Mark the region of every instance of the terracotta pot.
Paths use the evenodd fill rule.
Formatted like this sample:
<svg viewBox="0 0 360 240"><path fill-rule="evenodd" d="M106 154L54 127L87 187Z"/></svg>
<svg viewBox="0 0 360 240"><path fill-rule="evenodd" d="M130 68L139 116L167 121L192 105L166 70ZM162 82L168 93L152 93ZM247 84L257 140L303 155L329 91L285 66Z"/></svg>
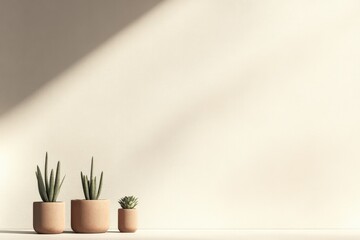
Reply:
<svg viewBox="0 0 360 240"><path fill-rule="evenodd" d="M37 233L54 234L63 233L65 226L65 202L33 202L33 228Z"/></svg>
<svg viewBox="0 0 360 240"><path fill-rule="evenodd" d="M74 232L81 233L102 233L106 232L109 228L109 200L71 200L71 227Z"/></svg>
<svg viewBox="0 0 360 240"><path fill-rule="evenodd" d="M119 208L118 211L118 228L120 232L135 232L137 229L137 210L135 209L125 209Z"/></svg>

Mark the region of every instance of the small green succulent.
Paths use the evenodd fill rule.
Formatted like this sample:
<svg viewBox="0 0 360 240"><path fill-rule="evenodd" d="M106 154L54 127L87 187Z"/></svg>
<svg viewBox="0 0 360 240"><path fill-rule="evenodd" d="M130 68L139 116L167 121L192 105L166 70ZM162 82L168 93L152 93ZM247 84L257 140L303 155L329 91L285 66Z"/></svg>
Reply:
<svg viewBox="0 0 360 240"><path fill-rule="evenodd" d="M98 190L97 187L96 177L93 178L93 158L92 156L91 165L90 177L89 179L87 175L84 175L81 171L81 177L83 190L86 200L96 200L99 198L101 191L102 187L103 173L102 171L101 173Z"/></svg>
<svg viewBox="0 0 360 240"><path fill-rule="evenodd" d="M37 167L37 171L35 172L38 184L38 188L40 196L44 203L45 202L56 202L59 193L62 185L65 178L65 175L62 179L60 183L60 162L58 161L56 170L56 174L54 177L54 171L55 170L51 169L50 176L50 180L49 182L48 176L48 172L47 168L48 164L48 155L46 151L45 162L45 167L44 172L45 182L44 180L40 169L38 165Z"/></svg>
<svg viewBox="0 0 360 240"><path fill-rule="evenodd" d="M138 199L136 197L132 196L126 196L122 198L118 201L122 208L125 209L133 209L137 206L138 202Z"/></svg>

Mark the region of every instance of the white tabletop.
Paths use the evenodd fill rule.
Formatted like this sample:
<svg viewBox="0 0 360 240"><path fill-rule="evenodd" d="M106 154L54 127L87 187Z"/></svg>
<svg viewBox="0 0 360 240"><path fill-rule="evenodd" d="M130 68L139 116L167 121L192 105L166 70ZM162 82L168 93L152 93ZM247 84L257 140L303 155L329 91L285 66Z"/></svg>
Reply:
<svg viewBox="0 0 360 240"><path fill-rule="evenodd" d="M0 230L0 239L66 239L111 239L134 240L213 240L237 240L241 239L248 240L263 240L267 239L276 240L319 240L323 239L329 240L333 240L337 239L342 240L346 240L351 239L356 240L360 239L360 229L333 229L329 230L321 229L306 229L302 230L280 229L268 230L270 229L257 229L235 230L139 230L135 233L119 233L115 229L103 234L76 234L70 231L65 231L64 233L55 235L37 234L30 230L4 230Z"/></svg>

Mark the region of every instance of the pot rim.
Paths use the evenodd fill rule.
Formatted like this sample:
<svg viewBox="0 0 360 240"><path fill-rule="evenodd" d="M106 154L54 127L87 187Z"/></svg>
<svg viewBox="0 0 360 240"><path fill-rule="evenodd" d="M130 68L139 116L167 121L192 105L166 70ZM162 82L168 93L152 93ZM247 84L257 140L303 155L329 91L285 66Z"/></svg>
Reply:
<svg viewBox="0 0 360 240"><path fill-rule="evenodd" d="M129 211L133 211L137 210L137 208L129 209L118 208L118 210Z"/></svg>
<svg viewBox="0 0 360 240"><path fill-rule="evenodd" d="M107 199L101 199L93 200L79 199L73 199L70 201L90 201L88 202L92 201L94 202L97 201L110 201Z"/></svg>
<svg viewBox="0 0 360 240"><path fill-rule="evenodd" d="M38 204L61 204L65 203L65 201L61 201L51 202L37 201L32 202L35 204L35 203Z"/></svg>

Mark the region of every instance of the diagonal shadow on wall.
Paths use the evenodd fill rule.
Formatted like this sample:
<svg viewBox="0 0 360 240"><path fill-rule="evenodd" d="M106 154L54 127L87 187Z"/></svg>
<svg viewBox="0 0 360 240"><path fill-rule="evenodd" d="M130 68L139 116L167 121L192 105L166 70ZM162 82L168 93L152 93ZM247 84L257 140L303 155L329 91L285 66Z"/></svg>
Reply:
<svg viewBox="0 0 360 240"><path fill-rule="evenodd" d="M52 79L102 43L150 10L161 2L161 0L78 0L74 1L38 0L29 1L9 0L0 0L0 115L2 115L25 99L47 82Z"/></svg>

